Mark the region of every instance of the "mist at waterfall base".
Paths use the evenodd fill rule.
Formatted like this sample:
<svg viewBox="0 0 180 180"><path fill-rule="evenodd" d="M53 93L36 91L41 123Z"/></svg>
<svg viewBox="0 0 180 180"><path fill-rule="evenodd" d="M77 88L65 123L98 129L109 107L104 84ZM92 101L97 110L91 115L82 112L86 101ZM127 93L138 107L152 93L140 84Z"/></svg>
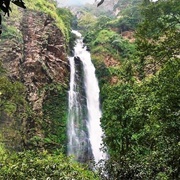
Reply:
<svg viewBox="0 0 180 180"><path fill-rule="evenodd" d="M68 155L74 156L76 160L82 162L86 162L90 160L94 160L97 164L101 159L105 159L106 155L101 149L103 133L100 124L101 112L100 108L99 95L99 88L97 79L95 73L95 68L91 61L90 52L86 51L86 47L84 47L83 40L80 33L76 31L72 31L77 37L76 44L74 48L74 57L69 58L71 74L70 77L69 104L68 123Z"/></svg>

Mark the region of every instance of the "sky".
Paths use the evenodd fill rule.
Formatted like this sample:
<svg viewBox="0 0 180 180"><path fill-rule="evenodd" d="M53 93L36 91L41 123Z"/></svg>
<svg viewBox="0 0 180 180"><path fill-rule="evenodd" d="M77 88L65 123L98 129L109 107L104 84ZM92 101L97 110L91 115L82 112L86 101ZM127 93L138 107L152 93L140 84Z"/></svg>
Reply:
<svg viewBox="0 0 180 180"><path fill-rule="evenodd" d="M95 2L95 0L57 0L57 1L59 5L59 6L63 6L76 5L80 5L88 3L92 3L91 4Z"/></svg>
<svg viewBox="0 0 180 180"><path fill-rule="evenodd" d="M82 5L88 3L89 3L93 4L96 0L57 0L58 4L61 8L62 6L77 5ZM155 2L158 0L152 0L151 1ZM97 0L97 2L101 1L99 0Z"/></svg>

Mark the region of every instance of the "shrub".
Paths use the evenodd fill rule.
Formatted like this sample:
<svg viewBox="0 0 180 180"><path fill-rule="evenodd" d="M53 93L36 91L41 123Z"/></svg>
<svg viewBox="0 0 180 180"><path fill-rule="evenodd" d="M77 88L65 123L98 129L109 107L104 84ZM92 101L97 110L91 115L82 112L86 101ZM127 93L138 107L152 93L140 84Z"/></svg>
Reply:
<svg viewBox="0 0 180 180"><path fill-rule="evenodd" d="M79 180L97 180L99 179L97 175L96 174L92 172L87 170L87 168L80 165L76 162L73 162L71 158L66 157L60 153L52 154L48 154L46 151L42 152L27 151L23 152L15 153L8 154L3 160L2 155L4 156L4 154L0 153L1 164L0 169L0 179L4 180L9 179L9 180L18 179L24 180L25 179L35 179L42 180L46 179L52 180L50 179L57 180L61 179L66 180L64 179L70 180L74 179ZM7 151L6 154L8 153Z"/></svg>

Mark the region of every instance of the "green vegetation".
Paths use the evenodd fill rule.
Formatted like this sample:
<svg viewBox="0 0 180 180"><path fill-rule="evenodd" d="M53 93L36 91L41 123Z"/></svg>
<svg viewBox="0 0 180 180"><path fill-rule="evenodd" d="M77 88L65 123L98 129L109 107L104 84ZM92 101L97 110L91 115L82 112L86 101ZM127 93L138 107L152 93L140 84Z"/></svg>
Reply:
<svg viewBox="0 0 180 180"><path fill-rule="evenodd" d="M7 146L11 149L20 149L22 145L23 138L21 132L22 132L24 127L22 125L23 122L26 118L28 116L29 110L27 102L25 98L25 88L23 84L19 82L15 81L11 81L6 75L4 68L0 64L0 127L1 135L5 137L6 145Z"/></svg>
<svg viewBox="0 0 180 180"><path fill-rule="evenodd" d="M44 12L48 14L53 18L55 19L56 23L56 24L62 31L66 38L66 41L69 42L70 34L71 24L71 20L72 22L73 17L69 10L60 8L57 8L57 6L56 1L52 0L37 0L36 2L30 1L24 0L26 1L24 1L27 7L31 9Z"/></svg>
<svg viewBox="0 0 180 180"><path fill-rule="evenodd" d="M61 86L63 85L60 84L52 84L46 87L47 97L44 102L43 105L43 112L44 118L42 126L45 136L44 140L43 138L44 143L44 147L52 151L54 149L61 149L65 154L66 150L67 139L66 132L66 128L67 116L68 110L67 112L68 107L67 96L67 88Z"/></svg>
<svg viewBox="0 0 180 180"><path fill-rule="evenodd" d="M13 11L9 14L9 18L8 16L5 16L1 19L3 19L2 24L2 30L4 32L0 35L0 39L3 41L10 40L10 39L12 40L13 39L17 41L17 42L21 42L22 44L22 35L20 31L14 26L15 23L18 24L22 16L21 15L18 10L18 7L12 4L11 7L11 11Z"/></svg>
<svg viewBox="0 0 180 180"><path fill-rule="evenodd" d="M10 5L12 4L10 3L14 3L17 7L18 6L22 8L26 8L23 1L21 0L12 0L14 1L8 0L1 0L0 5L0 11L1 12L2 10L5 15L7 14L9 16L11 10L12 10ZM1 24L2 18L1 13L0 13L0 26ZM1 27L0 29L0 35L2 32Z"/></svg>
<svg viewBox="0 0 180 180"><path fill-rule="evenodd" d="M115 8L120 6L124 9L118 13L116 17L100 10L96 15L94 9L90 7L83 9L82 17L79 21L78 26L83 33L85 42L91 51L92 57L100 84L101 92L101 98L103 115L101 121L103 130L105 134L104 140L104 149L109 153L109 159L99 164L99 173L102 179L114 180L119 179L141 179L172 180L180 179L180 127L180 58L179 60L180 18L179 11L180 7L179 0L160 0L157 2L143 1L142 5L140 0L132 0L128 2L125 0L119 0ZM100 179L97 175L76 163L71 159L61 154L66 152L66 137L67 101L66 86L53 83L48 85L44 89L47 95L43 105L43 118L37 118L28 105L25 96L25 88L21 83L10 80L5 73L5 71L0 65L0 163L0 179L25 179L29 178L44 179ZM69 10L56 7L56 2L52 0L47 1L43 0L39 0L34 3L29 1L25 1L27 6L35 10L46 12L56 19L56 22L62 30L66 36L67 41L71 41L72 47L74 37L69 36L73 17ZM11 24L3 34L3 38L12 38L19 35ZM25 131L28 126L32 125L30 133ZM36 151L22 150L24 148L36 149ZM33 119L33 123L29 121L29 119ZM21 151L18 154L15 150ZM99 17L95 17L98 13Z"/></svg>
<svg viewBox="0 0 180 180"><path fill-rule="evenodd" d="M68 43L68 51L72 50L74 46L74 44L75 38L71 32L73 24L74 20L75 22L75 18L72 14L69 9L63 8L57 8L56 12L57 12L58 17L60 17L63 21L65 25L65 26L67 29L68 37L67 35L67 40L66 40ZM69 51L68 53L70 53Z"/></svg>
<svg viewBox="0 0 180 180"><path fill-rule="evenodd" d="M88 167L80 165L71 158L65 157L66 149L66 132L67 110L67 89L66 85L54 82L38 90L46 93L43 103L42 115L36 114L27 100L27 91L23 84L8 77L8 74L0 63L0 179L56 179L77 179L81 180L84 179L91 180L99 179L97 175L91 171L87 170ZM65 36L67 44L69 42L73 45L73 37L71 37L71 25L73 17L68 9L57 8L55 1L48 1L41 0L34 2L28 1L24 1L27 7L37 11L41 11L48 14L54 18L58 27L61 29ZM12 6L12 14L10 14L10 18L5 18L3 21L3 33L1 36L1 40L10 44L11 41L18 42L22 40L22 35L20 31L13 26L15 22L17 26L21 22L22 14L15 6ZM68 48L68 44L64 45Z"/></svg>
<svg viewBox="0 0 180 180"><path fill-rule="evenodd" d="M66 142L66 130L67 102L66 92L67 88L64 88L63 85L57 84L50 84L45 88L40 90L44 91L47 93L45 101L43 105L43 116L38 116L27 104L29 103L24 100L26 99L25 88L21 83L17 82L12 82L4 73L0 78L1 83L0 88L3 89L3 96L5 92L9 96L14 96L18 93L17 97L21 98L25 101L26 105L22 105L18 102L17 98L11 103L12 97L9 103L9 100L1 95L3 98L1 101L3 105L1 105L2 112L1 115L2 118L6 123L7 119L13 119L12 126L18 126L16 134L18 134L18 142L17 144L24 148L42 148L43 145L45 149L53 150L51 149L61 148L63 152L65 152ZM55 18L56 22L63 32L66 32L66 42L73 44L73 39L70 34L71 28L71 24L73 17L72 13L67 9L57 8L56 1L51 0L47 1L41 0L34 2L24 0L25 4L28 8L37 11L41 11L48 14L54 18ZM22 14L16 6L11 5L12 13L10 14L10 18L5 18L3 21L3 32L1 36L1 41L6 41L10 44L14 41L17 43L22 41L22 36L21 31L14 27L14 23L21 23ZM6 124L3 130L6 135L7 133L5 129L8 129L9 132L14 138L15 134L10 131L15 132L10 128L6 128ZM21 112L19 114L19 108L22 108ZM10 113L12 118L8 118ZM3 102L4 98L6 101L6 103ZM55 127L60 127L58 128L55 131ZM68 44L64 45L68 48ZM8 92L8 88L10 89ZM57 102L54 104L52 103ZM7 115L6 110L8 113Z"/></svg>
<svg viewBox="0 0 180 180"><path fill-rule="evenodd" d="M18 6L25 8L25 5L29 10L34 10L43 12L49 15L54 19L56 24L65 36L66 42L68 43L70 39L71 33L70 34L71 28L71 24L73 19L73 15L71 13L68 9L57 8L57 4L56 1L52 0L46 0L30 1L24 0L24 3L19 0L17 0L17 4L16 1L9 1L12 2ZM2 2L3 4L1 8L0 9L8 14L9 17L9 15L14 17L11 18L11 22L17 23L17 21L20 21L21 14L15 6L11 5L11 3L8 5L7 6L5 2ZM17 34L17 30L13 27L13 25L12 23L9 27L5 24L3 24L4 28L7 29L5 35L4 33L2 37L1 35L2 40L5 37L10 36L10 38L13 34L12 31L15 32L15 36ZM11 7L12 13L12 15L9 11Z"/></svg>
<svg viewBox="0 0 180 180"><path fill-rule="evenodd" d="M127 179L137 177L140 179L151 179L155 178L159 179L161 174L168 179L178 179L179 157L179 149L180 151L179 142L179 99L180 101L179 92L180 86L179 75L180 63L179 59L174 59L174 61L169 62L164 69L163 69L154 77L143 80L141 84L137 83L133 84L127 82L118 84L113 86L109 86L102 88L106 93L106 98L104 96L102 126L106 135L104 141L107 146L111 158L106 167L110 173L113 180L117 175Z"/></svg>
<svg viewBox="0 0 180 180"><path fill-rule="evenodd" d="M68 30L65 25L61 17L59 16L58 15L56 11L57 10L56 3L54 0L47 0L49 1L43 0L37 0L36 2L30 1L25 0L25 3L27 7L33 10L41 11L46 13L50 15L51 17L55 19L57 26L61 29L63 33L66 37L67 39L69 38L69 34Z"/></svg>
<svg viewBox="0 0 180 180"><path fill-rule="evenodd" d="M78 27L81 29L87 30L92 27L93 23L95 23L96 19L95 18L91 13L85 12L84 12L82 17L78 22Z"/></svg>
<svg viewBox="0 0 180 180"><path fill-rule="evenodd" d="M21 39L21 35L14 26L4 26L3 32L1 36L2 39L13 39L13 38L17 39Z"/></svg>
<svg viewBox="0 0 180 180"><path fill-rule="evenodd" d="M0 126L0 179L27 179L31 178L44 179L74 179L81 180L83 179L92 180L100 179L96 174L88 170L88 167L81 165L61 153L65 151L64 147L66 138L66 134L65 130L66 126L66 98L65 88L62 88L62 85L53 84L45 89L49 93L45 102L44 103L44 114L43 127L45 138L41 138L37 136L33 136L31 139L27 139L30 133L33 133L33 129L27 135L22 133L26 133L24 124L30 117L34 117L33 121L38 121L30 108L29 108L25 99L25 88L21 83L12 81L6 77L6 73L4 69L1 65L0 68ZM27 150L23 151L23 142L30 147L34 149L37 147L37 151L33 150ZM43 143L43 149L48 149L51 153L41 149L40 143Z"/></svg>
<svg viewBox="0 0 180 180"><path fill-rule="evenodd" d="M117 14L118 18L117 18L113 21L109 22L108 25L113 28L117 28L118 30L118 32L128 31L130 30L134 30L137 26L141 20L141 15L140 13L142 0L131 0L127 1L119 0L117 4L116 4L114 8L116 8L121 7L121 11Z"/></svg>
<svg viewBox="0 0 180 180"><path fill-rule="evenodd" d="M136 47L135 43L131 43L127 40L122 37L123 36L114 31L108 28L104 28L104 26L102 27L103 28L93 32L88 32L85 36L85 40L84 40L91 51L93 61L97 69L98 69L97 74L99 80L102 85L101 87L102 87L104 83L110 83L113 77L118 77L118 79L126 78L130 78L126 75L132 72L130 72L131 66L131 61L129 61L129 60L136 51ZM123 65L125 67L123 68L119 68L118 64L119 65Z"/></svg>
<svg viewBox="0 0 180 180"><path fill-rule="evenodd" d="M71 180L73 179L80 180L84 179L85 180L99 180L98 176L94 173L87 170L87 167L80 165L76 162L75 162L70 158L66 157L60 152L54 152L53 154L49 154L47 151L39 152L31 151L27 151L16 153L8 151L4 148L2 142L0 145L0 179L5 180L10 179L8 180L19 179L23 180L28 179L37 179L41 180L48 179L67 179ZM1 138L0 138L1 141L3 139Z"/></svg>
<svg viewBox="0 0 180 180"><path fill-rule="evenodd" d="M139 0L129 2L120 0L117 7L121 5L123 9L118 15L120 18L99 17L88 30L85 34L85 41L90 49L92 54L92 58L95 64L98 78L100 82L102 107L103 116L101 120L103 129L105 134L104 141L104 147L107 151L110 157L101 168L109 174L108 178L103 175L101 179L180 179L180 172L179 160L180 154L180 131L179 127L180 119L180 63L179 54L180 24L179 5L178 0L170 0L154 2L146 1L141 5ZM137 31L133 39L126 40L123 35L127 32Z"/></svg>

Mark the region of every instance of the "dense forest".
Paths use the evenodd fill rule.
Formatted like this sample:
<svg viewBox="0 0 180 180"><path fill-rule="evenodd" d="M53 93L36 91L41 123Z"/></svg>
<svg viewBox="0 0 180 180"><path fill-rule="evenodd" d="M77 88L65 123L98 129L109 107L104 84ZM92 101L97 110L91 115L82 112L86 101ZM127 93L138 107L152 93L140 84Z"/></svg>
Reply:
<svg viewBox="0 0 180 180"><path fill-rule="evenodd" d="M105 169L108 171L109 179L179 179L179 160L180 150L179 143L180 103L180 80L179 73L180 67L179 50L180 46L179 41L180 37L179 30L179 23L180 17L179 12L180 4L175 0L171 0L154 2L134 0L130 1L119 0L114 8L124 7L114 18L104 14L93 20L89 23L90 18L83 17L79 20L80 26L84 27L89 30L85 32L85 41L88 45L91 51L93 60L97 68L97 75L100 81L102 106L103 116L101 120L103 129L105 133L104 146L108 152L110 157L105 164Z"/></svg>
<svg viewBox="0 0 180 180"><path fill-rule="evenodd" d="M180 179L180 77L180 5L179 0L159 0L154 2L149 0L106 0L97 8L97 1L93 4L85 4L84 6L58 7L55 0L40 0L33 2L24 0L26 10L19 9L16 5L11 5L10 17L2 16L2 33L0 39L0 63L0 179L71 179L82 180L86 179L129 180L140 179L172 180ZM27 86L27 82L22 77L24 66L20 66L20 76L12 76L4 59L9 55L13 48L6 52L9 46L15 42L17 50L26 40L21 31L15 25L27 27L19 21L24 15L22 11L40 12L40 17L44 17L41 13L47 14L47 20L54 19L51 23L61 31L62 40L64 56L72 53L75 37L70 30L76 29L83 34L84 42L91 54L92 60L96 68L96 74L99 81L101 107L102 111L101 126L104 132L103 143L103 150L108 154L108 158L99 162L94 168L90 162L81 164L66 156L67 146L66 124L67 118L67 96L69 77L68 72L64 72L62 80L56 80L49 69L47 64L40 61L44 73L50 77L46 83L37 86L37 94L43 97L41 110L37 109L30 99L30 90ZM57 38L50 40L50 35L44 34L46 38L40 46L45 47ZM4 0L1 4L1 12L7 12L2 7ZM51 29L48 33L57 36ZM22 52L26 52L25 45ZM46 81L42 77L39 81ZM49 20L44 22L48 24Z"/></svg>

